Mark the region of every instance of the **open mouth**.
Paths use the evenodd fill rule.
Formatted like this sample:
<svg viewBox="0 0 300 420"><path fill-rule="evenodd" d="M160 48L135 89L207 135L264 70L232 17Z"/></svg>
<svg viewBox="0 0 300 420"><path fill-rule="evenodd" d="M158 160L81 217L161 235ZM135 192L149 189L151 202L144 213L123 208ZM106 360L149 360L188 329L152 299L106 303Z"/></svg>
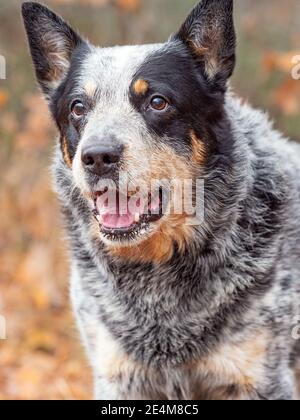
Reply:
<svg viewBox="0 0 300 420"><path fill-rule="evenodd" d="M143 196L139 194L133 193L126 196L118 191L111 191L106 190L95 193L94 200L94 206L93 215L99 224L101 233L108 239L114 241L130 240L150 230L151 225L161 219L163 215L162 202L162 192L161 190L155 195L150 194Z"/></svg>

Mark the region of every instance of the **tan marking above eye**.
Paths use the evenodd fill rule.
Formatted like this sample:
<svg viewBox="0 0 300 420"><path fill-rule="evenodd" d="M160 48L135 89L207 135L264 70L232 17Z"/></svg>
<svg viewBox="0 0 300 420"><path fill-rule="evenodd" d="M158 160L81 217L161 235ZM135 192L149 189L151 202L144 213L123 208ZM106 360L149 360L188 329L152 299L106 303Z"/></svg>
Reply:
<svg viewBox="0 0 300 420"><path fill-rule="evenodd" d="M149 88L149 83L146 81L142 79L139 79L134 83L133 88L135 93L139 95L145 95L147 92Z"/></svg>
<svg viewBox="0 0 300 420"><path fill-rule="evenodd" d="M90 81L86 83L84 87L85 92L89 97L93 97L97 89L97 88L96 84L92 81Z"/></svg>

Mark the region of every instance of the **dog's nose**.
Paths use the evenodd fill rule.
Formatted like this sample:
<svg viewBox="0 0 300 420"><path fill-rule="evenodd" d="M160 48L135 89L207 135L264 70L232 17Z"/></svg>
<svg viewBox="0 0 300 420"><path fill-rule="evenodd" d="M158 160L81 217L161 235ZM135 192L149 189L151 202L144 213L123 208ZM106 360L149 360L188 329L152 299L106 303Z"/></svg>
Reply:
<svg viewBox="0 0 300 420"><path fill-rule="evenodd" d="M82 161L85 169L97 176L102 176L111 174L116 169L118 164L120 161L123 149L122 147L118 146L112 146L102 145L98 145L88 146L82 150Z"/></svg>

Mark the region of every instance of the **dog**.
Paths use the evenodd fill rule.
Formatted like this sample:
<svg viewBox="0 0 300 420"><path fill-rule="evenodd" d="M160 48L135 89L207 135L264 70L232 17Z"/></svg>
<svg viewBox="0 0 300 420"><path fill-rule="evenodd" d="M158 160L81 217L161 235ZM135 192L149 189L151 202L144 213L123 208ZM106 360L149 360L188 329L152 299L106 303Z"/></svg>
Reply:
<svg viewBox="0 0 300 420"><path fill-rule="evenodd" d="M300 146L287 140L275 130L267 116L244 103L232 93L229 82L235 68L236 42L233 14L233 0L202 0L194 8L178 31L162 44L105 48L96 47L84 39L63 20L43 5L25 1L22 11L37 79L50 108L59 133L54 162L55 187L58 193L70 243L71 265L71 296L80 331L94 374L96 400L297 400L296 373L300 346L293 332L300 310ZM194 212L174 212L176 193L165 194L167 181L176 180L193 182L189 197L194 205L202 189L195 181L203 179L203 197L193 206ZM154 194L149 187L153 180L164 180ZM134 210L128 208L133 198L137 204ZM108 196L112 190L115 194L115 204Z"/></svg>

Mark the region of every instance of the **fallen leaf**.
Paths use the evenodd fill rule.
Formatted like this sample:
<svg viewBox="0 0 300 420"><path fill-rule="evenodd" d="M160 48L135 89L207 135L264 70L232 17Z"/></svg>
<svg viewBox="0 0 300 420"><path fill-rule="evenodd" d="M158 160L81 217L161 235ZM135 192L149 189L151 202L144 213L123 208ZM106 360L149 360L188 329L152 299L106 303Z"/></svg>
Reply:
<svg viewBox="0 0 300 420"><path fill-rule="evenodd" d="M116 0L116 6L125 11L134 12L135 12L139 9L140 5L140 0Z"/></svg>
<svg viewBox="0 0 300 420"><path fill-rule="evenodd" d="M0 90L0 108L2 108L6 105L7 105L9 99L9 95L7 91L3 90Z"/></svg>
<svg viewBox="0 0 300 420"><path fill-rule="evenodd" d="M300 110L300 82L289 77L278 89L273 92L272 96L272 100L275 105L279 107L282 112L286 115L293 116L298 114Z"/></svg>
<svg viewBox="0 0 300 420"><path fill-rule="evenodd" d="M265 55L263 59L263 65L266 72L271 73L275 71L276 70L278 70L284 73L291 73L292 69L294 65L293 62L293 58L298 55L299 56L300 55L300 51L299 50L297 51L291 51L286 53L270 52L266 54Z"/></svg>

